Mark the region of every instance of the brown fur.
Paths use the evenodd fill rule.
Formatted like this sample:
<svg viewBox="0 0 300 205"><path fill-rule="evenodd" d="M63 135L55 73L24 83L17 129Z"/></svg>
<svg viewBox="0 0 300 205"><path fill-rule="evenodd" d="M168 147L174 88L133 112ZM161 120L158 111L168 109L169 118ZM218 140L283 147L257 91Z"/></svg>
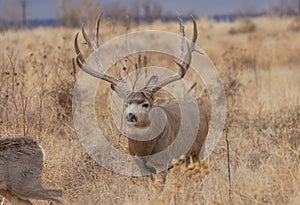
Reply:
<svg viewBox="0 0 300 205"><path fill-rule="evenodd" d="M160 152L166 149L175 139L179 131L181 119L180 108L179 104L175 103L164 106L160 106L163 110L167 117L166 125L163 131L160 135L153 139L148 141L139 141L131 139L128 135L128 142L129 154L137 156L147 156L155 154ZM205 142L208 131L208 125L209 119L208 114L208 110L201 100L199 98L198 103L200 118L199 126L196 138L191 148L188 153L181 153L184 154L191 155L193 161L198 161L201 150ZM155 165L151 166L158 162L151 162L147 164L147 162L143 160L141 167L146 170L155 170ZM141 94L132 95L131 93L130 102L135 100L133 96L140 98ZM153 101L150 100L148 103L152 105ZM189 106L188 102L187 104L183 104L183 106ZM138 162L139 166L141 164ZM146 101L149 99L145 99Z"/></svg>
<svg viewBox="0 0 300 205"><path fill-rule="evenodd" d="M95 77L111 83L111 87L118 95L121 98L126 102L125 106L124 119L127 127L125 131L126 135L128 138L128 145L130 154L140 156L146 156L154 154L166 149L177 136L181 120L179 104L174 104L162 107L164 113L167 117L165 127L160 135L155 138L148 141L139 141L145 136L147 137L147 130L150 126L150 131L161 131L155 128L163 127L163 124L154 124L152 121L150 124L149 114L152 108L154 96L156 92L165 86L184 77L192 61L192 53L196 51L200 54L204 54L202 52L195 49L195 44L198 36L196 20L192 17L193 25L193 33L192 42L190 43L185 42L184 33L184 28L181 16L178 16L180 31L182 37L181 48L181 54L183 57L180 63L175 62L179 68L176 74L167 77L161 81L158 80L158 76L151 76L144 88L137 92L131 92L123 79L119 79L96 71L87 66L86 60L79 49L78 40L78 32L74 40L74 46L76 54L76 61L78 66L85 72ZM189 113L189 119L183 119L189 124L181 126L183 127L191 129L190 134L195 134L196 129L199 125L199 128L196 139L191 148L190 152L195 161L199 159L199 155L205 141L208 130L208 121L204 109L200 105L200 125L195 124L193 112ZM98 40L99 25L102 14L99 14L96 25L96 34L92 42L88 37L83 27L82 32L83 36L86 42L93 51L95 51L99 48L97 44ZM155 168L155 164L161 166L164 162L157 162L161 159L152 159L153 166L149 165L147 161L143 158L139 158L137 161L138 165L143 169L153 172ZM184 52L184 45L187 43L188 52ZM102 64L98 63L98 67L102 69ZM185 145L185 141L181 141L181 145ZM161 123L160 119L153 122ZM188 102L184 106L189 107ZM155 127L151 127L152 122ZM159 133L153 133L154 136Z"/></svg>
<svg viewBox="0 0 300 205"><path fill-rule="evenodd" d="M0 139L0 194L7 198L11 203L16 204L32 204L29 199L51 200L63 203L62 194L62 190L52 189L45 189L42 185L41 176L42 178L43 160L43 153L42 149L36 142L29 138L23 137L15 138Z"/></svg>

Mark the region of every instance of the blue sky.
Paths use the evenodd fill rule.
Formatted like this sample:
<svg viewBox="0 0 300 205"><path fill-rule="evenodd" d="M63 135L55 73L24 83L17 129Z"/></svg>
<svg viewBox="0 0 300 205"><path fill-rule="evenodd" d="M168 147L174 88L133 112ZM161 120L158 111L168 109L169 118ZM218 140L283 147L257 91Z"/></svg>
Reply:
<svg viewBox="0 0 300 205"><path fill-rule="evenodd" d="M187 13L192 12L199 16L204 15L224 14L234 12L240 9L245 9L249 8L257 10L261 10L267 6L276 4L280 0L156 0L163 5L164 10L172 11L173 12L177 11L183 14ZM27 0L28 4L28 11L27 15L28 19L41 19L54 18L59 15L60 8L60 4L61 0ZM14 4L15 10L20 8L20 4L21 0L0 0L0 17L3 17L4 14L3 9L5 5L10 4ZM90 0L92 1L101 3L99 5L109 2L117 2L128 5L137 0ZM80 0L72 0L76 2ZM142 2L146 0L138 0Z"/></svg>

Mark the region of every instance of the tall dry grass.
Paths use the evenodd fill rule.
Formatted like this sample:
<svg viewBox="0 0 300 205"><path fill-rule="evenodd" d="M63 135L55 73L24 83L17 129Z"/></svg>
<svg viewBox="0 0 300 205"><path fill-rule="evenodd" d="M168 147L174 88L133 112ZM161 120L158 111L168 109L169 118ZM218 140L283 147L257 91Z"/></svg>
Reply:
<svg viewBox="0 0 300 205"><path fill-rule="evenodd" d="M137 178L118 175L99 166L85 153L78 140L72 121L71 107L73 86L78 68L74 69L72 60L75 56L73 49L73 42L76 30L57 28L42 28L20 31L7 31L0 34L0 138L27 135L35 139L45 148L47 155L43 177L44 183L50 186L63 188L68 204L289 204L297 205L300 200L300 162L300 146L299 142L300 130L300 57L300 32L290 27L294 24L295 19L259 18L251 20L251 24L255 25L255 29L250 32L236 32L232 35L232 29L239 30L239 25L225 22L215 22L204 19L198 19L199 38L198 43L212 59L223 80L227 98L227 118L226 125L228 145L225 139L226 131L214 151L206 161L186 167L176 161L174 168L169 171L165 185L153 184L150 177ZM178 23L165 23L142 24L137 27L130 27L120 24L116 26L104 21L100 35L101 43L119 35L136 30L155 29L178 33ZM111 122L104 129L109 130L111 140L118 149L126 150L126 141L110 126ZM159 55L144 54L148 65L154 65L160 62L165 66L174 67L171 60L163 61ZM99 104L97 110L99 119L111 119L110 108ZM99 96L110 95L109 85L98 92ZM231 182L228 182L228 173L227 154L229 154ZM138 56L132 56L127 63L134 62L138 62ZM186 23L187 34L191 34L191 23ZM197 93L202 89L201 84L196 86ZM36 201L36 204L47 204L47 202ZM122 61L117 67L126 64ZM103 98L97 101L106 102ZM9 204L5 199L3 204Z"/></svg>

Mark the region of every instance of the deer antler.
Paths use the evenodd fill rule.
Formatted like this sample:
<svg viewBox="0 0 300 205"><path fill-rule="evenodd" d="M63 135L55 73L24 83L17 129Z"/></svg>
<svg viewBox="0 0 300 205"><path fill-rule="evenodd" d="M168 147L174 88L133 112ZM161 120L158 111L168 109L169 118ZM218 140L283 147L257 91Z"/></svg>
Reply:
<svg viewBox="0 0 300 205"><path fill-rule="evenodd" d="M190 44L185 41L185 34L181 16L179 14L178 16L179 24L180 28L180 32L182 37L182 40L180 48L181 50L181 55L179 56L183 57L181 63L179 63L175 61L179 68L176 74L170 76L163 80L158 82L152 86L148 87L152 92L156 92L157 91L168 84L181 79L184 77L191 63L192 57L192 52L196 51L202 54L200 51L195 50L195 44L198 36L197 29L197 24L193 16L191 16L193 23L193 34L192 43ZM184 54L184 46L185 42L187 46L187 52L188 53Z"/></svg>
<svg viewBox="0 0 300 205"><path fill-rule="evenodd" d="M84 24L82 27L82 34L84 38L86 43L92 51L98 53L95 56L96 63L98 67L98 72L91 68L86 61L85 57L82 54L79 48L78 43L78 38L79 32L76 34L74 42L74 46L76 54L76 60L77 64L82 70L90 75L94 76L94 77L102 79L112 84L112 86L118 87L125 93L129 91L127 86L123 79L118 79L113 77L106 74L103 68L102 62L99 55L98 48L99 25L102 16L102 12L98 17L97 19L95 32L93 41L90 40L87 35L84 28Z"/></svg>

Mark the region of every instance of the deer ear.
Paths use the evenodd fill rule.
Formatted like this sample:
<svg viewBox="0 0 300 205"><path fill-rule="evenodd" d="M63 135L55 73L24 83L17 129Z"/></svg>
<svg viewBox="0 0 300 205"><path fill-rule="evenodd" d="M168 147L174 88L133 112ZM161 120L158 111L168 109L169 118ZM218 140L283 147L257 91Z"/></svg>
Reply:
<svg viewBox="0 0 300 205"><path fill-rule="evenodd" d="M125 99L126 97L126 92L125 92L121 89L120 89L116 86L112 84L111 83L111 88L120 98Z"/></svg>
<svg viewBox="0 0 300 205"><path fill-rule="evenodd" d="M153 87L156 83L157 85L158 80L158 76L154 76L156 75L152 76L151 77L148 81L146 85L146 88Z"/></svg>

